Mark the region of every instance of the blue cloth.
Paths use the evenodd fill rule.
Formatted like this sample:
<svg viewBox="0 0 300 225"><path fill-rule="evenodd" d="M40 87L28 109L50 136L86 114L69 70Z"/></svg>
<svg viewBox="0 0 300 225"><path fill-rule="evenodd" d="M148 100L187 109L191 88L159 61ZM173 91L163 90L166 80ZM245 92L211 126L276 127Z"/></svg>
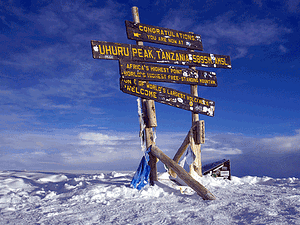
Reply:
<svg viewBox="0 0 300 225"><path fill-rule="evenodd" d="M140 190L146 185L149 183L150 167L148 164L149 160L149 153L151 150L151 146L150 146L145 153L145 154L142 158L138 168L131 182L130 187L135 188L136 188L139 190Z"/></svg>

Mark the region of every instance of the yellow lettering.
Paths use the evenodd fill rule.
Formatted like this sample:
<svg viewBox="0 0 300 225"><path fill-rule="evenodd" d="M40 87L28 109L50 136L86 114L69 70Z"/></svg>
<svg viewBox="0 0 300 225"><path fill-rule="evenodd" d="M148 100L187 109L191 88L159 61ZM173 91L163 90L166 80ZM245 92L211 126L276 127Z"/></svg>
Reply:
<svg viewBox="0 0 300 225"><path fill-rule="evenodd" d="M118 55L123 55L123 51L122 47L117 47L118 51Z"/></svg>
<svg viewBox="0 0 300 225"><path fill-rule="evenodd" d="M106 46L105 44L106 55L112 55L111 48L111 46ZM110 52L110 54L107 53ZM108 47L110 48L107 48Z"/></svg>
<svg viewBox="0 0 300 225"><path fill-rule="evenodd" d="M123 82L127 84L131 84L131 80L124 80L123 78Z"/></svg>
<svg viewBox="0 0 300 225"><path fill-rule="evenodd" d="M132 48L132 53L134 58L137 53L137 49L136 48Z"/></svg>
<svg viewBox="0 0 300 225"><path fill-rule="evenodd" d="M130 91L131 93L131 86L127 85L126 86L127 91Z"/></svg>
<svg viewBox="0 0 300 225"><path fill-rule="evenodd" d="M207 64L213 64L212 59L210 57L206 57L207 61Z"/></svg>
<svg viewBox="0 0 300 225"><path fill-rule="evenodd" d="M197 62L196 55L193 55L193 62Z"/></svg>
<svg viewBox="0 0 300 225"><path fill-rule="evenodd" d="M182 71L178 69L171 69L171 73L178 74L182 74Z"/></svg>
<svg viewBox="0 0 300 225"><path fill-rule="evenodd" d="M215 81L212 80L200 79L199 80L200 83L215 84Z"/></svg>
<svg viewBox="0 0 300 225"><path fill-rule="evenodd" d="M162 51L162 59L166 59L165 53Z"/></svg>
<svg viewBox="0 0 300 225"><path fill-rule="evenodd" d="M168 75L168 79L174 80L175 81L179 80L179 77L175 75Z"/></svg>
<svg viewBox="0 0 300 225"><path fill-rule="evenodd" d="M178 53L180 57L180 61L186 61L185 58L185 54L182 54Z"/></svg>
<svg viewBox="0 0 300 225"><path fill-rule="evenodd" d="M138 56L141 58L143 58L142 51L142 49L138 49Z"/></svg>
<svg viewBox="0 0 300 225"><path fill-rule="evenodd" d="M147 50L145 48L144 50L144 57L147 58L148 58Z"/></svg>
<svg viewBox="0 0 300 225"><path fill-rule="evenodd" d="M170 53L169 52L165 52L166 56L166 60L170 60Z"/></svg>
<svg viewBox="0 0 300 225"><path fill-rule="evenodd" d="M158 56L158 59L162 59L160 57L160 51L156 51Z"/></svg>
<svg viewBox="0 0 300 225"><path fill-rule="evenodd" d="M154 58L152 54L152 50L148 50L148 54L149 58Z"/></svg>
<svg viewBox="0 0 300 225"><path fill-rule="evenodd" d="M101 49L101 46L99 44L99 50L100 54L105 54L105 46L103 44ZM103 47L103 51L101 51L102 49Z"/></svg>
<svg viewBox="0 0 300 225"><path fill-rule="evenodd" d="M136 77L136 75L134 71L124 71L124 75L127 76L132 76ZM140 77L140 76L139 75L139 77Z"/></svg>
<svg viewBox="0 0 300 225"><path fill-rule="evenodd" d="M168 42L175 44L177 44L177 41L173 39L170 39L169 37Z"/></svg>
<svg viewBox="0 0 300 225"><path fill-rule="evenodd" d="M158 67L150 67L151 69L151 71L158 72L166 73L168 68Z"/></svg>
<svg viewBox="0 0 300 225"><path fill-rule="evenodd" d="M193 83L198 83L198 78L186 77L182 77L181 80L184 81L190 82Z"/></svg>
<svg viewBox="0 0 300 225"><path fill-rule="evenodd" d="M174 57L174 53L172 52L170 52L171 56L171 60L175 61Z"/></svg>
<svg viewBox="0 0 300 225"><path fill-rule="evenodd" d="M117 48L117 46L112 46L112 54L114 55L118 55Z"/></svg>
<svg viewBox="0 0 300 225"><path fill-rule="evenodd" d="M157 92L151 92L151 97L156 98L157 98L156 93Z"/></svg>
<svg viewBox="0 0 300 225"><path fill-rule="evenodd" d="M151 35L147 35L148 39L152 40L156 40L157 39L156 36Z"/></svg>
<svg viewBox="0 0 300 225"><path fill-rule="evenodd" d="M138 70L140 67L140 65L133 64L133 68L134 70Z"/></svg>
<svg viewBox="0 0 300 225"><path fill-rule="evenodd" d="M222 64L223 65L230 65L228 64L227 64L225 58L221 58Z"/></svg>
<svg viewBox="0 0 300 225"><path fill-rule="evenodd" d="M202 56L200 56L201 63L204 63L204 57Z"/></svg>
<svg viewBox="0 0 300 225"><path fill-rule="evenodd" d="M142 89L145 91L144 94L146 96L152 97L153 98L157 98L156 93L157 92L148 91L150 90L146 90Z"/></svg>
<svg viewBox="0 0 300 225"><path fill-rule="evenodd" d="M125 56L129 56L129 49L130 48L126 47L127 52L125 52L125 47L123 47L124 53Z"/></svg>

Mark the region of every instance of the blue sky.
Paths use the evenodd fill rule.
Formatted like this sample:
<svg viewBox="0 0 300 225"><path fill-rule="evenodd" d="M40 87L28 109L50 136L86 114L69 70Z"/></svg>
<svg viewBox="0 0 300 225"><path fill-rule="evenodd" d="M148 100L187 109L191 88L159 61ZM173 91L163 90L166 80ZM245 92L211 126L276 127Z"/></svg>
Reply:
<svg viewBox="0 0 300 225"><path fill-rule="evenodd" d="M300 64L299 60L300 20L300 0L274 1L255 0L249 1L146 1L43 1L39 0L25 1L0 1L0 38L1 42L0 63L0 170L15 169L40 170L135 170L141 157L136 97L124 93L119 90L119 70L117 61L93 59L90 40L135 44L135 41L127 39L124 20L132 20L131 7L138 6L141 23L201 34L203 43L204 52L231 56L232 69L218 69L196 68L217 72L218 87L198 87L199 97L216 101L215 117L200 116L206 123L206 143L202 145L202 159L203 163L225 158L231 159L233 175L240 176L251 175L279 177L300 177ZM156 103L158 125L157 130L157 145L172 158L191 126L191 112L158 103ZM160 84L185 92L189 92L189 86L181 84ZM143 43L149 46L160 46L149 43ZM160 48L169 48L161 44Z"/></svg>

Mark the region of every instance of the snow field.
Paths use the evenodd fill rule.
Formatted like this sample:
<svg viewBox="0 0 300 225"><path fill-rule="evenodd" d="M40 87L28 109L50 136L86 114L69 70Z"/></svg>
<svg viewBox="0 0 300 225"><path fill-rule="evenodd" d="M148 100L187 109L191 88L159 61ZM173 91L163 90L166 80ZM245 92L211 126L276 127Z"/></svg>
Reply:
<svg viewBox="0 0 300 225"><path fill-rule="evenodd" d="M92 174L84 174L14 171L1 171L0 176L0 224L300 224L300 180L296 178L290 178L276 179L268 177L256 177L250 176L239 178L233 176L231 181L206 176L197 178L199 182L214 194L218 200L210 201L205 201L187 186L180 186L169 180L168 173L159 173L159 180L155 186L147 186L139 191L128 186L135 172L116 172Z"/></svg>

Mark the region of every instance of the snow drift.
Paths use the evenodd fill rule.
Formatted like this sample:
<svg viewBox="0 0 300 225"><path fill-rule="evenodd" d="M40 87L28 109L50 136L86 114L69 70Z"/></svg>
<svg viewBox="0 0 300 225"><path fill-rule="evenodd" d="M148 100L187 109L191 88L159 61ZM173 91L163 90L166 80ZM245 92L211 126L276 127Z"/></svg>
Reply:
<svg viewBox="0 0 300 225"><path fill-rule="evenodd" d="M147 186L140 190L129 188L134 172L115 172L90 174L14 171L1 171L0 176L0 224L300 224L300 182L298 178L292 178L276 179L268 177L258 177L250 176L239 178L233 176L231 181L207 176L202 177L197 180L211 191L218 199L213 201L205 201L187 186L180 186L169 180L168 173L159 173L159 180L155 186Z"/></svg>

